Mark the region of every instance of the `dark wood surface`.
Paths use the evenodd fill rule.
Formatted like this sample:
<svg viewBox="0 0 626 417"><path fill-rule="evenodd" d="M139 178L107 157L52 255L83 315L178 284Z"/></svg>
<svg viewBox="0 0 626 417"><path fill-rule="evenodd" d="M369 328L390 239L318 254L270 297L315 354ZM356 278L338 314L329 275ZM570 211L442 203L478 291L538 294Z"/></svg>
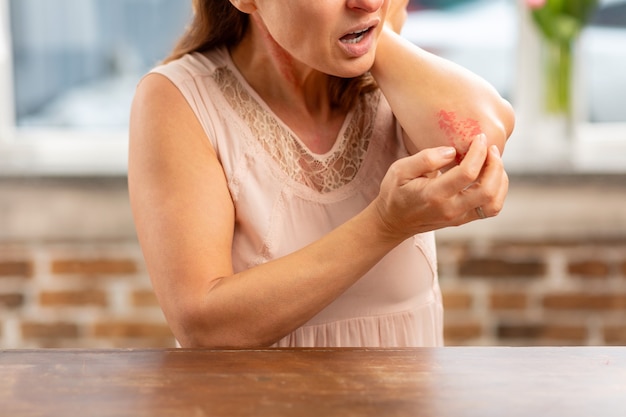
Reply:
<svg viewBox="0 0 626 417"><path fill-rule="evenodd" d="M577 417L626 416L626 347L577 347L561 348L448 347L438 348L396 349L191 350L179 349L149 350L0 350L0 416L152 416L200 417L205 416L413 416L446 417L469 416L485 417L530 416Z"/></svg>

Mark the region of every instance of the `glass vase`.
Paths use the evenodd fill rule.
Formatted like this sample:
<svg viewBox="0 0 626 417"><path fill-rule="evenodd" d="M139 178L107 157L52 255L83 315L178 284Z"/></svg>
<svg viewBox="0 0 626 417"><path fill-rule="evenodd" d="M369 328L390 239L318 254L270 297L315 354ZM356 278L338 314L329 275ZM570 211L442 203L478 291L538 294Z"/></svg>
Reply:
<svg viewBox="0 0 626 417"><path fill-rule="evenodd" d="M543 43L543 69L544 109L548 114L564 116L570 120L572 111L572 80L574 60L574 41L558 41L545 40Z"/></svg>
<svg viewBox="0 0 626 417"><path fill-rule="evenodd" d="M543 38L541 53L542 64L541 71L543 98L543 113L545 122L550 126L550 130L552 135L561 137L563 143L571 142L576 136L574 115L575 103L574 81L576 68L575 63L576 40L560 41L550 40Z"/></svg>

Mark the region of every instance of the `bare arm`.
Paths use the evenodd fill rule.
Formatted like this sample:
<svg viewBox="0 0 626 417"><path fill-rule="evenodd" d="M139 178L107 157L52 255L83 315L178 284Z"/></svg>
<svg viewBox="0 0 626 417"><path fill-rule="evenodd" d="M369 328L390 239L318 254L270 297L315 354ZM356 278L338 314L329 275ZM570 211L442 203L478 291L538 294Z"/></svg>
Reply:
<svg viewBox="0 0 626 417"><path fill-rule="evenodd" d="M407 148L413 152L430 147L444 145L455 146L460 159L467 151L469 144L478 133L485 133L489 144L495 144L502 153L506 141L512 131L514 123L514 113L509 103L501 97L493 87L481 78L460 66L421 49L393 31L388 22L380 35L375 63L371 71L392 108L406 135ZM394 27L398 30L398 23L394 23Z"/></svg>
<svg viewBox="0 0 626 417"><path fill-rule="evenodd" d="M154 288L165 315L176 337L183 346L262 346L274 343L313 317L357 280L397 244L415 233L463 223L477 219L473 208L501 195L500 172L502 168L498 157L477 141L462 164L440 176L430 175L454 160L454 150L450 147L430 149L396 162L386 175L379 196L365 210L318 241L290 255L236 274L231 263L231 248L234 224L234 210L224 174L210 142L179 91L161 75L149 75L138 87L131 115L128 182L132 209L139 239ZM478 179L491 185L491 194L480 189L465 190Z"/></svg>

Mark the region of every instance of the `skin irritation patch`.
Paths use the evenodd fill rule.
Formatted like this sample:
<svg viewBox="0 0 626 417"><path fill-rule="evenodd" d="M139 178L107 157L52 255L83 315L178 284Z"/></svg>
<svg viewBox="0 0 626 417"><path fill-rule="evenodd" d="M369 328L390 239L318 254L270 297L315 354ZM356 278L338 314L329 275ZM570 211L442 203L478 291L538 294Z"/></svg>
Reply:
<svg viewBox="0 0 626 417"><path fill-rule="evenodd" d="M478 121L474 119L457 120L457 116L455 112L451 111L449 112L442 110L438 113L438 123L440 128L446 136L450 145L456 148L457 152L456 158L456 162L459 163L462 161L466 154L472 141L478 134L482 133Z"/></svg>

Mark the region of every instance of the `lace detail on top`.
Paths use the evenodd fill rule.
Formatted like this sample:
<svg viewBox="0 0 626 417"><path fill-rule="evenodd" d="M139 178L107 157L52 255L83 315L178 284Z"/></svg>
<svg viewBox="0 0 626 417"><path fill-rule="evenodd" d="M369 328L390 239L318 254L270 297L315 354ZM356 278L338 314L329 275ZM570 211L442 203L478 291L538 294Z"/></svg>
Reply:
<svg viewBox="0 0 626 417"><path fill-rule="evenodd" d="M276 117L261 106L250 94L229 68L221 67L214 72L213 77L229 104L249 127L254 137L277 163L283 172L295 181L321 193L328 193L345 185L354 179L364 159L373 131L380 93L376 91L362 96L353 112L351 120L331 152L325 155L313 155L290 130L277 121Z"/></svg>

